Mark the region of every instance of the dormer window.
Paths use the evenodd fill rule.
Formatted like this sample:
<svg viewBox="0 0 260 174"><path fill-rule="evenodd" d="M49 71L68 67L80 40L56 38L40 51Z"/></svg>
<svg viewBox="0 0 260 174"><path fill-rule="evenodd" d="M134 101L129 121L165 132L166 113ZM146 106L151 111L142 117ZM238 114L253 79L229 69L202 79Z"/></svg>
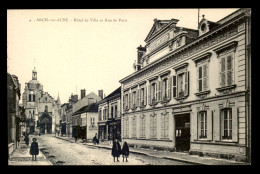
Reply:
<svg viewBox="0 0 260 174"><path fill-rule="evenodd" d="M202 24L201 29L202 32L205 32L206 30L206 24L204 24L206 23Z"/></svg>

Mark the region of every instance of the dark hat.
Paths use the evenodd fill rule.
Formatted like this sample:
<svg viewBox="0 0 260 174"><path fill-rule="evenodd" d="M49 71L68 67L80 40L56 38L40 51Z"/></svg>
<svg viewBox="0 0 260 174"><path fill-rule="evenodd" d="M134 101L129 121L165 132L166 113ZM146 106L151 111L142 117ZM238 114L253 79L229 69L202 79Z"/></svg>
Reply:
<svg viewBox="0 0 260 174"><path fill-rule="evenodd" d="M35 140L36 141L38 139L34 138L33 137L33 142Z"/></svg>

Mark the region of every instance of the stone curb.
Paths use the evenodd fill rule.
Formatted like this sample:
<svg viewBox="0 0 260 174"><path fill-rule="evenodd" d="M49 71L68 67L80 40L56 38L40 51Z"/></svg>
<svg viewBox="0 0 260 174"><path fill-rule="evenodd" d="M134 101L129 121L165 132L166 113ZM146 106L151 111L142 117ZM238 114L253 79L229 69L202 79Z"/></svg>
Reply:
<svg viewBox="0 0 260 174"><path fill-rule="evenodd" d="M146 155L152 157L154 157L164 159L177 161L191 164L200 165L247 165L246 163L232 162L227 162L230 164L210 164L202 162L196 162L192 160L182 159L183 158L169 157L164 157L166 156L160 157L161 156L152 155L148 153L137 151L136 152L133 148L131 151L131 153L139 154L144 155ZM112 147L103 146L99 145L94 145L85 143L82 145L85 145L93 147L109 149L112 149ZM73 141L59 137L55 137L57 138L68 141L74 143L76 142L74 141Z"/></svg>
<svg viewBox="0 0 260 174"><path fill-rule="evenodd" d="M131 152L132 153L138 154L145 155L152 157L160 158L165 159L177 161L182 162L193 164L200 165L207 165L207 164L195 162L193 161L185 160L178 158L162 157L157 156L155 155L151 155L147 153L143 152L136 151L132 149ZM85 145L93 147L102 148L108 149L112 149L111 147L103 146L98 145L98 146L93 145L85 143ZM59 137L55 137L66 141L68 141L74 143L76 142L74 141L73 141Z"/></svg>

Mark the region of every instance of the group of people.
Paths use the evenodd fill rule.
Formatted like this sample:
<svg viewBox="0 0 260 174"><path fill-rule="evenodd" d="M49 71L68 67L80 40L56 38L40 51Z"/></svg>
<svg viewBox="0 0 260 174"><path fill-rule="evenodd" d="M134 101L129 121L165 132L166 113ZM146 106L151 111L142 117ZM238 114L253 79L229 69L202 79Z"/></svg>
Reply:
<svg viewBox="0 0 260 174"><path fill-rule="evenodd" d="M117 162L119 162L118 158L119 158L121 154L123 158L123 162L124 162L124 158L126 158L126 163L127 161L127 159L129 155L129 148L127 142L124 142L122 149L121 148L121 144L120 146L119 140L115 139L115 141L113 143L112 149L112 153L111 153L114 158L114 162L115 162L115 158L117 158Z"/></svg>
<svg viewBox="0 0 260 174"><path fill-rule="evenodd" d="M123 158L123 162L124 162L124 158L126 158L126 162L129 155L129 147L126 141L124 143L122 149L118 139L115 139L113 143L112 149L112 153L111 153L114 158L114 162L115 162L115 158L117 158L117 162L119 162L119 158L121 154ZM32 155L32 161L35 160L36 162L36 157L39 153L39 150L37 140L36 138L32 138L33 142L31 144L30 151L30 155ZM26 134L24 140L27 146L29 145L29 134ZM93 139L93 143L98 145L99 141L96 136Z"/></svg>

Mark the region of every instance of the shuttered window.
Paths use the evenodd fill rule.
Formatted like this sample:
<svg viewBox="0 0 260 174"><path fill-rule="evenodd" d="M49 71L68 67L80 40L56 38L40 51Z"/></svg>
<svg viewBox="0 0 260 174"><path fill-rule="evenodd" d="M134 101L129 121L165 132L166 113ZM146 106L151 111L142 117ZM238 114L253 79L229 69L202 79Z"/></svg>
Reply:
<svg viewBox="0 0 260 174"><path fill-rule="evenodd" d="M157 117L155 113L153 116L153 113L150 117L150 134L151 138L156 138L157 128L157 118L155 117Z"/></svg>
<svg viewBox="0 0 260 174"><path fill-rule="evenodd" d="M207 138L207 112L200 112L199 115L199 124L200 132L199 130L200 135L199 138Z"/></svg>
<svg viewBox="0 0 260 174"><path fill-rule="evenodd" d="M133 116L132 121L132 137L136 137L136 120L135 116Z"/></svg>
<svg viewBox="0 0 260 174"><path fill-rule="evenodd" d="M223 134L222 138L225 139L232 139L232 109L224 109L222 110L223 126Z"/></svg>
<svg viewBox="0 0 260 174"><path fill-rule="evenodd" d="M129 136L129 120L126 116L125 121L125 137L128 138Z"/></svg>
<svg viewBox="0 0 260 174"><path fill-rule="evenodd" d="M208 90L208 63L204 64L198 67L198 92L202 92L203 91Z"/></svg>
<svg viewBox="0 0 260 174"><path fill-rule="evenodd" d="M145 137L145 116L140 116L140 137L143 138Z"/></svg>
<svg viewBox="0 0 260 174"><path fill-rule="evenodd" d="M167 114L162 114L161 117L161 137L164 138L168 138L169 124L169 113L165 113Z"/></svg>
<svg viewBox="0 0 260 174"><path fill-rule="evenodd" d="M220 86L223 87L231 85L234 83L233 76L233 54L227 54L229 55L222 56L220 59Z"/></svg>

